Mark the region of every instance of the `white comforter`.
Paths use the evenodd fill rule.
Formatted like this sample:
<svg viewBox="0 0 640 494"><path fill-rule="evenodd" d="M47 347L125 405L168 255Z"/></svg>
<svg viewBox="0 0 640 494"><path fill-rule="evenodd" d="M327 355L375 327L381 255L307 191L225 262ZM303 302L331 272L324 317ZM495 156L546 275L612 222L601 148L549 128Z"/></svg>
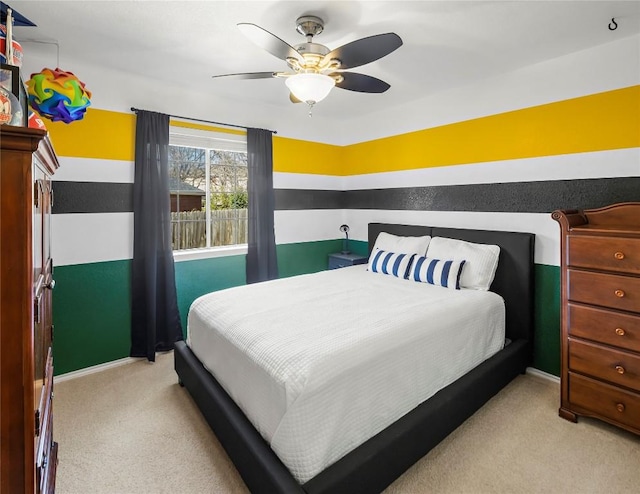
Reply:
<svg viewBox="0 0 640 494"><path fill-rule="evenodd" d="M188 345L239 406L298 481L303 483L502 348L504 341L504 304L502 298L491 292L468 290L452 290L366 271L366 265L346 268L223 290L202 296L193 302L188 317Z"/></svg>

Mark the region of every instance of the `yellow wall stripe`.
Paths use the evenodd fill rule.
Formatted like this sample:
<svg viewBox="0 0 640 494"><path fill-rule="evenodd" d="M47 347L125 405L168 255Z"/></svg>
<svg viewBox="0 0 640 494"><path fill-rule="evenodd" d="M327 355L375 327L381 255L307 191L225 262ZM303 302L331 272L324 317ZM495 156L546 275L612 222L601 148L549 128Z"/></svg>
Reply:
<svg viewBox="0 0 640 494"><path fill-rule="evenodd" d="M135 152L135 115L104 110L89 108L83 119L69 124L65 124L61 122L45 122L56 151L60 156L81 157L134 161ZM247 133L243 130L224 128L176 120L171 120L171 126L241 135Z"/></svg>
<svg viewBox="0 0 640 494"><path fill-rule="evenodd" d="M69 124L58 122L45 121L53 146L59 156L80 157L134 161L135 135L135 114L125 113L89 108L83 119Z"/></svg>
<svg viewBox="0 0 640 494"><path fill-rule="evenodd" d="M280 172L299 173L347 176L348 172L343 158L344 148L339 146L274 136L273 143L274 172Z"/></svg>
<svg viewBox="0 0 640 494"><path fill-rule="evenodd" d="M494 115L348 146L344 149L344 158L350 175L484 162L636 147L640 146L640 86L630 87Z"/></svg>

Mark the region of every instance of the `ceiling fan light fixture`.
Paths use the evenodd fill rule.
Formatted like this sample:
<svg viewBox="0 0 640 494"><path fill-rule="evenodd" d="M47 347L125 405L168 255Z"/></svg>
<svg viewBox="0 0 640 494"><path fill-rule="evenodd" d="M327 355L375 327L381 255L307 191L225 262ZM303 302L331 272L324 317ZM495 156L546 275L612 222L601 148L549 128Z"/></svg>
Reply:
<svg viewBox="0 0 640 494"><path fill-rule="evenodd" d="M311 105L321 101L328 96L331 90L335 85L335 80L331 77L327 75L316 73L300 73L287 78L285 83L293 95L299 100L307 103Z"/></svg>

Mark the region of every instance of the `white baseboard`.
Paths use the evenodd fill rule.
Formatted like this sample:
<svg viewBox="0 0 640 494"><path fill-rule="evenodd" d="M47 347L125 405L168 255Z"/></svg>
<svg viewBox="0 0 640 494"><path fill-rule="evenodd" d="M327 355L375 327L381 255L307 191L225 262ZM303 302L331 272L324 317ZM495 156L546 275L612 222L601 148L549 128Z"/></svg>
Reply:
<svg viewBox="0 0 640 494"><path fill-rule="evenodd" d="M124 358L89 367L59 375L54 377L54 384L99 372L112 368L132 363L141 359L139 358L128 357Z"/></svg>
<svg viewBox="0 0 640 494"><path fill-rule="evenodd" d="M527 367L526 372L529 374L551 381L558 384L560 383L560 379L559 377L540 370L532 367Z"/></svg>

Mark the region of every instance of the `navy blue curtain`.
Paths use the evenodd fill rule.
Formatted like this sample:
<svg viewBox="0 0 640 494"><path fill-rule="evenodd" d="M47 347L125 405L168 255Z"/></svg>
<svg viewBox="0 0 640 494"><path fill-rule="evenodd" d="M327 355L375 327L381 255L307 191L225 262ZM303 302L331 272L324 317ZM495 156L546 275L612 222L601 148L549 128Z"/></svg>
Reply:
<svg viewBox="0 0 640 494"><path fill-rule="evenodd" d="M181 321L178 309L173 255L171 243L171 221L168 171L169 115L138 110L136 124L134 193L134 248L132 270L131 357L145 357L150 361L155 361L155 352L172 350L176 341L183 339Z"/></svg>
<svg viewBox="0 0 640 494"><path fill-rule="evenodd" d="M275 200L273 186L273 167L272 134L269 130L248 128L247 133L248 175L248 250L246 262L246 280L248 284L278 278L278 272L274 228L274 214Z"/></svg>

